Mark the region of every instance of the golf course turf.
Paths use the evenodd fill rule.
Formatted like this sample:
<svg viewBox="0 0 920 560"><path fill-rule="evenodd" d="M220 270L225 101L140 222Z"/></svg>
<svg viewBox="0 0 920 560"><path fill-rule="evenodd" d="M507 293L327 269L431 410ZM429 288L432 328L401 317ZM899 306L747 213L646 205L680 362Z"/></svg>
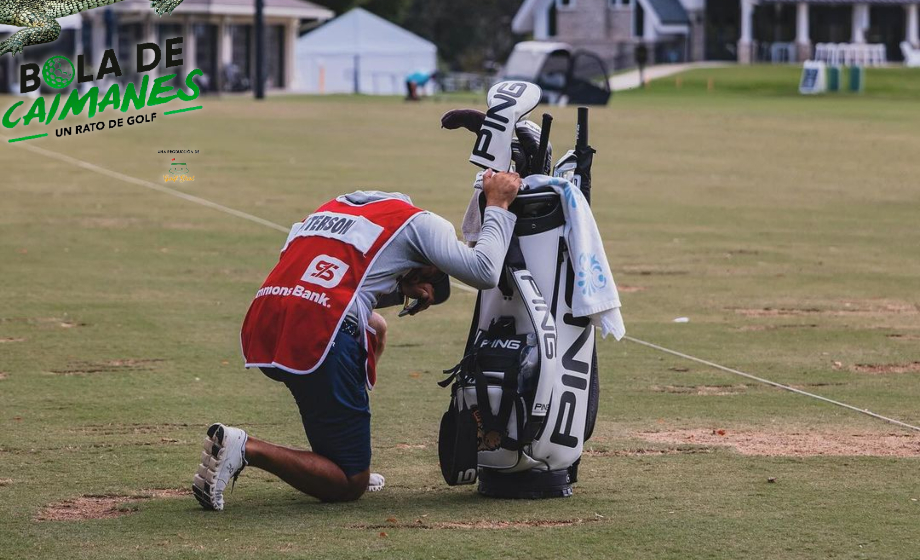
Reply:
<svg viewBox="0 0 920 560"><path fill-rule="evenodd" d="M222 513L202 511L189 492L206 426L218 420L279 444L307 447L296 408L286 388L242 367L238 331L251 298L276 260L288 227L332 196L358 189L398 190L458 225L471 193L470 133L439 129L439 116L454 105L450 97L409 105L395 99L278 97L256 104L248 98L200 98L202 109L158 118L152 123L66 138L41 138L0 147L0 558L725 558L918 558L920 433L627 341L599 340L601 406L595 435L587 444L573 498L548 501L495 501L442 482L437 461L437 426L450 395L435 384L460 357L475 296L457 288L448 302L410 319L386 309L390 341L372 394L374 470L387 476L386 489L347 504L319 504L255 468L243 472ZM920 72L870 70L864 95L797 96L795 68L725 68L654 81L649 89L614 95L608 107L591 110L591 142L596 149L593 203L632 337L920 426L920 86ZM555 116L552 140L557 157L573 143L575 108L540 107ZM276 228L153 189L162 186L256 216ZM201 151L180 156L194 182L164 182L174 149Z"/></svg>

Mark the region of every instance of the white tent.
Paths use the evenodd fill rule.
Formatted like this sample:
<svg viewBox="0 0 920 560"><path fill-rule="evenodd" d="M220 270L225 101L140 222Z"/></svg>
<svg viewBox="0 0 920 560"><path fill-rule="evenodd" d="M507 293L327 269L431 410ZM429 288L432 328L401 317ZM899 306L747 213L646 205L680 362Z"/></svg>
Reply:
<svg viewBox="0 0 920 560"><path fill-rule="evenodd" d="M436 49L435 45L361 8L356 8L298 39L295 48L295 91L307 93L353 93L357 91L365 94L392 95L405 93L405 77L415 72L432 73L436 68Z"/></svg>

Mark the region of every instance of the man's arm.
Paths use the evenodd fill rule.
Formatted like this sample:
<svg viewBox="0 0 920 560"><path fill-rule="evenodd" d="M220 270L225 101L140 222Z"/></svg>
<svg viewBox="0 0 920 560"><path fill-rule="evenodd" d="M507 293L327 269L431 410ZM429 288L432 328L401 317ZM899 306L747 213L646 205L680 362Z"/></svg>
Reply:
<svg viewBox="0 0 920 560"><path fill-rule="evenodd" d="M489 289L497 286L517 217L506 209L516 196L521 184L521 178L515 173L498 173L488 170L483 176L483 188L486 198L486 205L480 237L475 247L471 248L458 240L453 226L441 217L429 213L415 219L410 225L414 234L413 244L420 257L450 275L478 289Z"/></svg>
<svg viewBox="0 0 920 560"><path fill-rule="evenodd" d="M435 214L427 213L417 217L409 226L412 230L411 243L421 259L432 264L449 275L478 289L490 289L498 284L504 260L516 220L515 215L502 208L495 206L488 206L485 211L482 229L478 243L472 248L458 240L453 224Z"/></svg>

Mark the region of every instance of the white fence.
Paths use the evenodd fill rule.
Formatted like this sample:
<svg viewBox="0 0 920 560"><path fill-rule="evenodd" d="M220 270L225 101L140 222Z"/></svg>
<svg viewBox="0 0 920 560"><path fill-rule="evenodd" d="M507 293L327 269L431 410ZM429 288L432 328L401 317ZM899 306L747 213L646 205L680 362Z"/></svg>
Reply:
<svg viewBox="0 0 920 560"><path fill-rule="evenodd" d="M886 45L882 44L825 43L817 43L815 47L814 60L824 62L829 65L836 66L881 66L887 64Z"/></svg>

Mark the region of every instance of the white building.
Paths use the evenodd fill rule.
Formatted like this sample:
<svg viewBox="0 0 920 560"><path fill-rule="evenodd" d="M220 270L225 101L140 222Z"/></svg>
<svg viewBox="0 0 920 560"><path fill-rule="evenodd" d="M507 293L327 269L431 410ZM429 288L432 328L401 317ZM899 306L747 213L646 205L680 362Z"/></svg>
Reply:
<svg viewBox="0 0 920 560"><path fill-rule="evenodd" d="M356 93L387 95L405 94L405 77L415 72L430 73L436 71L437 49L434 44L361 8L356 8L299 38L295 50L296 91L308 93Z"/></svg>
<svg viewBox="0 0 920 560"><path fill-rule="evenodd" d="M642 42L649 47L650 58L655 61L716 60L737 60L743 62L774 59L777 52L784 53L784 61L800 61L810 57L816 43L883 44L889 60L901 60L900 42L905 41L919 47L918 0L525 0L512 22L513 32L532 35L535 40L563 42L599 53L614 69L634 65L634 47Z"/></svg>

